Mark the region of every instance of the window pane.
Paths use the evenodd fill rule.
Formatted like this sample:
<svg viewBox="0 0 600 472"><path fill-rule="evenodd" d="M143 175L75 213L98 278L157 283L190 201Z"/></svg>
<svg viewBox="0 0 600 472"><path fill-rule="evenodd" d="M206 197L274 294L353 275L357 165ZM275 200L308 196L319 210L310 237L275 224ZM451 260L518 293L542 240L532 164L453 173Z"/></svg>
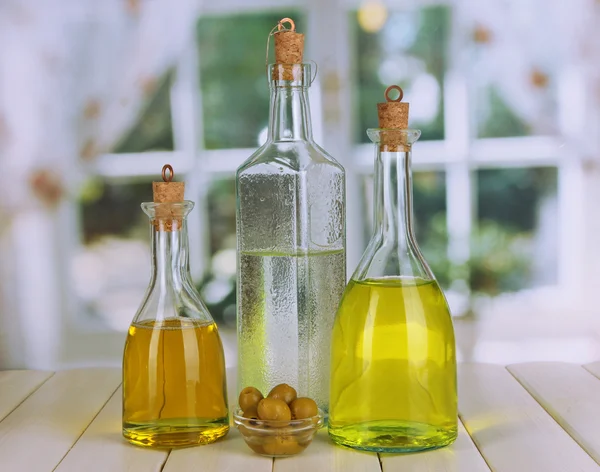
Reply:
<svg viewBox="0 0 600 472"><path fill-rule="evenodd" d="M446 203L446 192L445 171L420 171L413 173L413 207L415 231L417 241L429 265L441 284L445 287L449 286L451 278L451 268L448 261L447 252ZM368 216L365 220L365 229L366 241L370 239L372 232L373 206L373 176L364 176L363 183L365 207L363 213Z"/></svg>
<svg viewBox="0 0 600 472"><path fill-rule="evenodd" d="M74 289L87 314L106 326L116 330L126 331L138 308L148 284L150 271L150 248L148 219L139 206L141 202L152 201L152 181L143 181L132 183L111 183L91 178L84 187L79 197L80 213L82 232L82 244L77 251L72 262L72 269Z"/></svg>
<svg viewBox="0 0 600 472"><path fill-rule="evenodd" d="M568 39L557 33L558 28L552 22L562 20L550 17L544 22L536 21L539 17L540 2L529 0L491 0L484 2L474 2L462 13L467 17L470 30L467 35L470 63L469 78L471 82L478 137L500 137L538 135L552 135L557 133L557 78L561 68L560 53Z"/></svg>
<svg viewBox="0 0 600 472"><path fill-rule="evenodd" d="M410 127L422 129L422 140L444 139L443 104L443 83L447 62L447 46L449 42L450 11L448 7L440 5L405 11L380 11L378 16L367 7L352 15L351 21L354 31L357 74L355 97L357 101L358 115L354 137L357 142L369 142L364 130L378 126L376 103L383 101L383 93L386 87L392 84L398 84L403 88L405 100L411 103ZM380 17L384 24L373 20Z"/></svg>
<svg viewBox="0 0 600 472"><path fill-rule="evenodd" d="M254 14L245 14L222 17L202 17L198 22L197 29L204 128L203 132L205 149L249 147L253 148L259 146L259 136L268 123L269 101L269 93L265 63L266 46L268 34L281 18L292 15L299 31L304 31L302 17L296 12L287 11L278 13L274 12Z"/></svg>
<svg viewBox="0 0 600 472"><path fill-rule="evenodd" d="M236 233L235 210L236 206L235 195L235 180L231 178L214 180L211 184L208 194L208 209L210 225L210 243L212 258L210 272L201 287L201 293L213 317L219 322L234 327L236 319L236 295L235 288L236 266Z"/></svg>
<svg viewBox="0 0 600 472"><path fill-rule="evenodd" d="M558 228L557 191L557 169L553 167L535 168L487 169L477 171L478 211L478 223L472 243L471 280L472 289L476 292L494 294L506 291L514 291L537 286L553 284L557 282L557 247Z"/></svg>
<svg viewBox="0 0 600 472"><path fill-rule="evenodd" d="M156 151L173 150L174 146L171 111L170 90L173 80L173 72L169 71L157 84L149 84L148 87L156 87L155 92L151 94L142 107L139 118L133 126L120 140L112 152L119 153L131 153L147 151Z"/></svg>

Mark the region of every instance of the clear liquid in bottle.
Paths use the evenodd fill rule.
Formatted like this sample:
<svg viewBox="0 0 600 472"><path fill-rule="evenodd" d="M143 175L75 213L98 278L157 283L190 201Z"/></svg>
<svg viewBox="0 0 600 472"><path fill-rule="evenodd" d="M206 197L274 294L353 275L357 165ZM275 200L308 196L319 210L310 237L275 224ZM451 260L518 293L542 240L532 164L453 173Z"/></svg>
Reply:
<svg viewBox="0 0 600 472"><path fill-rule="evenodd" d="M241 289L241 306L245 308L240 323L239 355L247 367L240 371L239 379L240 385L251 385L266 393L274 384L285 383L302 386L302 395L314 399L322 408L328 404L329 369L322 367L329 359L330 334L341 294L344 288L344 252L340 250L326 252L311 252L304 254L260 253L242 253L240 261L240 275L245 281Z"/></svg>

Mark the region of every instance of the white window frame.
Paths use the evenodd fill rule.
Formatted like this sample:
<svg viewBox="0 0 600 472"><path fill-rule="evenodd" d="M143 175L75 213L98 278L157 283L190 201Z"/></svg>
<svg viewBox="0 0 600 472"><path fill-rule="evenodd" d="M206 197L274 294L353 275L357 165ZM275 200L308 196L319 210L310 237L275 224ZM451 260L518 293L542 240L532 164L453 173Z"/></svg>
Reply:
<svg viewBox="0 0 600 472"><path fill-rule="evenodd" d="M446 171L447 217L449 237L448 256L457 263L469 259L471 230L476 216L475 200L476 184L474 171L480 168L554 166L558 169L558 192L561 229L558 260L559 288L576 286L581 279L580 266L583 248L573 252L583 230L583 214L568 210L581 207L585 196L581 190L584 175L577 151L561 145L561 139L553 137L533 137L490 139L475 139L470 111L467 79L454 60L459 45L451 44L450 65L445 77L445 139L441 141L421 141L415 147L414 170L442 170ZM360 7L360 0L256 0L250 3L243 0L222 0L218 2L202 2L201 15L222 15L286 9L302 10L308 21L306 57L319 63L319 73L311 91L312 118L317 140L344 165L347 171L347 255L349 275L357 264L365 245L363 225L361 177L372 172L373 148L368 144L353 145L353 55L349 24L349 12ZM206 150L203 146L201 97L199 93L198 60L196 44L191 44L179 63L171 94L175 151L146 153L141 160L139 154L104 155L98 159L94 170L99 176L124 181L142 176L154 176L165 162L171 163L179 175L186 174L186 196L196 202L196 209L190 215L190 247L193 275L197 278L209 268L210 257L207 203L207 188L216 178L233 178L237 168L255 149ZM74 323L72 317L66 334L79 340L62 364L70 366L92 362L113 364L120 359L123 333L103 332L96 328L81 328L81 319ZM389 9L436 4L462 4L457 0L390 0L385 2ZM89 358L82 355L89 341L99 345ZM77 234L75 220L70 217L72 234ZM457 11L453 11L454 22L461 22ZM69 213L76 214L75 203L71 203ZM559 112L568 109L559 101ZM568 108L571 116L574 108L572 102Z"/></svg>

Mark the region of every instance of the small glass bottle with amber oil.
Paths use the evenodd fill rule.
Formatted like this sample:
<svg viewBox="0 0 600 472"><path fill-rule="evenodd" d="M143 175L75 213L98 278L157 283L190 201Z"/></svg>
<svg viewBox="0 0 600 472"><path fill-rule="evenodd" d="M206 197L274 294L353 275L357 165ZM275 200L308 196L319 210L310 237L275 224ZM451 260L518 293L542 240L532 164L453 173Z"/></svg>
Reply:
<svg viewBox="0 0 600 472"><path fill-rule="evenodd" d="M194 287L189 270L186 217L193 207L193 202L183 200L184 183L170 181L173 176L172 168L166 165L163 171L164 182L153 183L154 202L142 203L142 209L150 217L152 240L152 275L145 297L129 329L124 352L123 367L123 436L132 443L141 446L172 448L210 443L227 434L229 427L225 363L222 343L215 323ZM170 177L165 176L170 169Z"/></svg>
<svg viewBox="0 0 600 472"><path fill-rule="evenodd" d="M385 91L387 102L378 104L380 128L367 130L369 137L376 143L374 232L365 252L344 293L333 328L330 394L329 435L336 443L364 450L382 452L408 452L444 446L454 441L457 435L457 392L454 330L446 299L417 245L412 226L411 146L420 136L420 131L408 129L408 104L401 102L402 90L393 85ZM397 89L400 93L398 100L390 100L390 89Z"/></svg>

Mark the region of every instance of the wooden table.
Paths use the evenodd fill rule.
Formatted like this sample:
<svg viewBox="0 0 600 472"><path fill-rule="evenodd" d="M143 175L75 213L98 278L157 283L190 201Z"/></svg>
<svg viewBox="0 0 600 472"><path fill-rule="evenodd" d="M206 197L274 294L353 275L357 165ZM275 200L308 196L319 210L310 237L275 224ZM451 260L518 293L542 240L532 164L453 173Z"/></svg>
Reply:
<svg viewBox="0 0 600 472"><path fill-rule="evenodd" d="M375 455L332 446L325 431L320 432L306 452L294 457L274 460L251 453L234 429L225 439L212 445L171 451L148 450L131 446L121 438L121 375L118 369L82 369L56 372L26 371L0 371L0 471L29 472L212 471L276 472L299 471L318 472L341 471L345 472L398 471L462 472L497 471L505 472L600 471L600 362L583 366L561 363L534 363L510 365L464 364L459 369L459 392L460 428L458 440L451 446L443 449L408 455Z"/></svg>

